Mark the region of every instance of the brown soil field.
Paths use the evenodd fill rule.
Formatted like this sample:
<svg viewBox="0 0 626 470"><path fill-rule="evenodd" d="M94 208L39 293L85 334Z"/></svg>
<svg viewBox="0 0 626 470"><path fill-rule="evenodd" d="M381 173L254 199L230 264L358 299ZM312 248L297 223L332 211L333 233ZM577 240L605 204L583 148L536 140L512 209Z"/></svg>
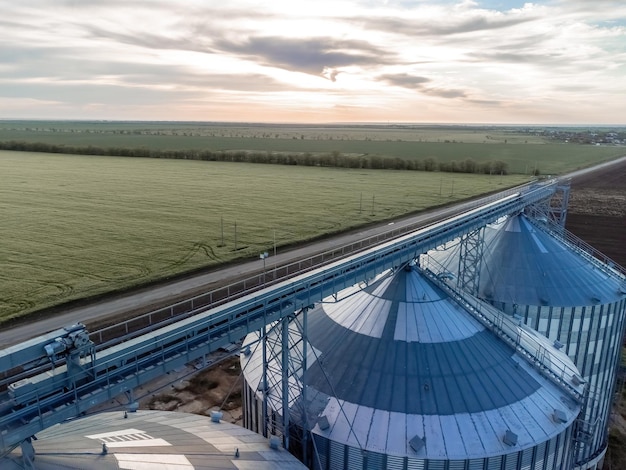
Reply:
<svg viewBox="0 0 626 470"><path fill-rule="evenodd" d="M580 177L572 180L568 213L566 219L566 228L571 232L597 249L622 266L626 266L626 163Z"/></svg>

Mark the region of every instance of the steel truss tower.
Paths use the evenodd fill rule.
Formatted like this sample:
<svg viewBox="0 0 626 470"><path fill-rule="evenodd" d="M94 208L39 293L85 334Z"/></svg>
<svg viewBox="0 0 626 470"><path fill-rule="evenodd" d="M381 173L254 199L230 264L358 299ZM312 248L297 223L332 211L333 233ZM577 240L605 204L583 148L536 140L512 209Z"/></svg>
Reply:
<svg viewBox="0 0 626 470"><path fill-rule="evenodd" d="M484 226L477 230L461 236L460 247L459 266L458 271L457 288L464 290L473 295L478 295L480 276L480 269L483 256L484 240Z"/></svg>
<svg viewBox="0 0 626 470"><path fill-rule="evenodd" d="M540 201L529 206L526 209L527 214L536 219L544 219L558 227L565 228L570 189L570 179L565 180L559 180L554 193L551 198Z"/></svg>
<svg viewBox="0 0 626 470"><path fill-rule="evenodd" d="M303 383L303 375L307 368L307 315L308 307L303 309L278 321L264 331L262 344L263 350L263 375L262 379L263 397L264 435L281 439L284 449L292 449L298 447L303 450L304 463L306 464L306 453L309 428L308 415L306 411L307 391Z"/></svg>

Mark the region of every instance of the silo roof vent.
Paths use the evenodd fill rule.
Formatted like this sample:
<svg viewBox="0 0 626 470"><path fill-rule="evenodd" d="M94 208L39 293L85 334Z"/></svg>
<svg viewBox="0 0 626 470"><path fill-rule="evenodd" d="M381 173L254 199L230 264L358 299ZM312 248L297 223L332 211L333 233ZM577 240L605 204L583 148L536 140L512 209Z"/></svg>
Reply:
<svg viewBox="0 0 626 470"><path fill-rule="evenodd" d="M420 437L416 434L409 442L410 447L416 452L419 452L425 445L425 439Z"/></svg>
<svg viewBox="0 0 626 470"><path fill-rule="evenodd" d="M269 446L271 449L278 450L280 446L280 442L281 442L279 437L275 435L271 435L269 439Z"/></svg>
<svg viewBox="0 0 626 470"><path fill-rule="evenodd" d="M564 411L563 411L559 409L555 409L552 416L553 420L557 423L564 423L567 421L567 417Z"/></svg>
<svg viewBox="0 0 626 470"><path fill-rule="evenodd" d="M508 445L513 446L517 445L517 442L518 438L517 434L512 432L511 430L507 430L503 438L503 442Z"/></svg>
<svg viewBox="0 0 626 470"><path fill-rule="evenodd" d="M325 430L329 428L330 425L327 417L325 416L327 415L323 415L318 419L317 423L319 427L321 430Z"/></svg>
<svg viewBox="0 0 626 470"><path fill-rule="evenodd" d="M221 411L217 410L214 410L210 412L211 417L211 421L215 423L219 423L222 417L223 417L223 413Z"/></svg>

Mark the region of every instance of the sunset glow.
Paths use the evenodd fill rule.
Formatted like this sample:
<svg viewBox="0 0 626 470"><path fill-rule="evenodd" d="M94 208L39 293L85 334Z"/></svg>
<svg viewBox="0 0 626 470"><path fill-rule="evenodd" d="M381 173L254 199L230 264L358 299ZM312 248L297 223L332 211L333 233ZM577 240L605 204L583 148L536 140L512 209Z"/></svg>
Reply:
<svg viewBox="0 0 626 470"><path fill-rule="evenodd" d="M423 1L419 0L287 1L260 2L249 0L168 2L103 0L94 2L56 1L11 2L0 0L3 12L0 33L0 119L77 119L305 122L400 122L461 123L626 124L626 3L618 0L555 0L532 3L501 0Z"/></svg>

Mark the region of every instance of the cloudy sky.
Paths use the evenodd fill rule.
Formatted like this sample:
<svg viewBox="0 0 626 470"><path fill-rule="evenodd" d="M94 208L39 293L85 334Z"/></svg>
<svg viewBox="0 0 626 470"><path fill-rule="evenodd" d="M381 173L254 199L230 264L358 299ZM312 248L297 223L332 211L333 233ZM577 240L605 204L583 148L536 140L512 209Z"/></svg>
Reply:
<svg viewBox="0 0 626 470"><path fill-rule="evenodd" d="M626 0L549 0L530 3L514 0L310 0L188 0L184 1L84 0L0 0L0 118L245 121L252 122L397 122L626 124Z"/></svg>

